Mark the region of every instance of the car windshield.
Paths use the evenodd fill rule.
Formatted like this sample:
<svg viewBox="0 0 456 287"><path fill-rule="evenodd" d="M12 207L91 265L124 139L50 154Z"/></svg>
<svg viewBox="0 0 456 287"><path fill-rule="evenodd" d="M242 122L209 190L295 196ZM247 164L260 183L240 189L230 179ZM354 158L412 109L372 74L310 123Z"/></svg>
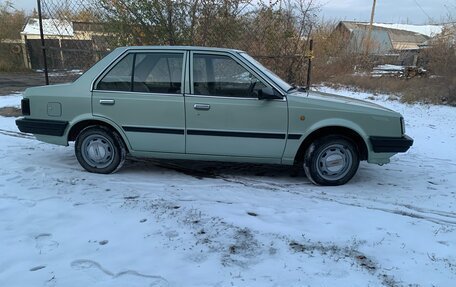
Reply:
<svg viewBox="0 0 456 287"><path fill-rule="evenodd" d="M256 66L260 69L273 81L281 88L285 91L287 91L293 88L292 86L283 80L278 76L268 69L261 64L252 57L246 53L240 53L241 56Z"/></svg>

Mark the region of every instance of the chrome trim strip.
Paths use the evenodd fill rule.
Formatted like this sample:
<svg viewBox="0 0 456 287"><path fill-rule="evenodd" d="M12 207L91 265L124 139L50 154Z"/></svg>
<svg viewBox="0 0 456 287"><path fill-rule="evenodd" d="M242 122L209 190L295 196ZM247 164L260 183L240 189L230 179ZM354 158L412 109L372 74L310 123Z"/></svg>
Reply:
<svg viewBox="0 0 456 287"><path fill-rule="evenodd" d="M93 92L101 93L114 94L128 94L139 95L137 94L145 95L149 95L153 96L155 95L164 96L168 96L183 97L183 94L181 93L177 94L167 93L151 93L139 92L125 91L121 91L103 90L94 90Z"/></svg>
<svg viewBox="0 0 456 287"><path fill-rule="evenodd" d="M230 97L216 96L204 95L200 95L186 94L185 97L198 98L205 98L224 99L231 99L244 100L263 101L267 101L265 100L259 100L258 98L250 97L252 98L242 97ZM285 102L287 101L286 97L281 98L283 99L279 99L267 100L268 101L280 101Z"/></svg>

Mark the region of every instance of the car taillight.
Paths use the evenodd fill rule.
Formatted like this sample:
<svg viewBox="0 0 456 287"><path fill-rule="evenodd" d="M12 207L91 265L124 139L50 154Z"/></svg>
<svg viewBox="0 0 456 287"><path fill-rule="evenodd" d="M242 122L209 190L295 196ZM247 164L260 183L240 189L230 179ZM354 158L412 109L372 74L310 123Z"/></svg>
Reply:
<svg viewBox="0 0 456 287"><path fill-rule="evenodd" d="M25 98L21 100L21 105L22 115L30 115L30 103L28 98Z"/></svg>

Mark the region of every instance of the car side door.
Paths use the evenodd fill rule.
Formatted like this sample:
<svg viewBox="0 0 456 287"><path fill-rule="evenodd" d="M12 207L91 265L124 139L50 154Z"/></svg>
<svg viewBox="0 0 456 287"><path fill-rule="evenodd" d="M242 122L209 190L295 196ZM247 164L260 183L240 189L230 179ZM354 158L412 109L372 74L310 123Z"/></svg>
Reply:
<svg viewBox="0 0 456 287"><path fill-rule="evenodd" d="M125 133L132 149L135 151L185 153L185 137L184 130L185 126L183 89L184 85L184 65L186 58L186 51L137 50L128 52L116 62L95 82L92 97L93 116L108 119L118 125Z"/></svg>
<svg viewBox="0 0 456 287"><path fill-rule="evenodd" d="M288 111L286 97L274 100L258 100L257 91L266 87L270 87L266 81L262 79L247 65L230 53L201 51L192 51L190 55L190 93L185 95L186 125L186 153L191 154L246 157L281 159L286 140Z"/></svg>

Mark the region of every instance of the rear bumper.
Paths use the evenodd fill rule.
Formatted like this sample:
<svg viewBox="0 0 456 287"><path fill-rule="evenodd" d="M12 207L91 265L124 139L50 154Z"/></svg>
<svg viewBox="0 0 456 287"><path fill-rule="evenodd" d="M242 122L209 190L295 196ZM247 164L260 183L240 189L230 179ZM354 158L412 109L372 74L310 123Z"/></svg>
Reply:
<svg viewBox="0 0 456 287"><path fill-rule="evenodd" d="M64 121L47 120L43 120L31 119L22 118L16 120L16 124L21 132L28 133L43 135L57 136L61 136L63 135L68 124L68 122Z"/></svg>
<svg viewBox="0 0 456 287"><path fill-rule="evenodd" d="M403 137L370 137L370 141L374 152L379 153L393 153L406 152L413 144L413 139L405 134Z"/></svg>

